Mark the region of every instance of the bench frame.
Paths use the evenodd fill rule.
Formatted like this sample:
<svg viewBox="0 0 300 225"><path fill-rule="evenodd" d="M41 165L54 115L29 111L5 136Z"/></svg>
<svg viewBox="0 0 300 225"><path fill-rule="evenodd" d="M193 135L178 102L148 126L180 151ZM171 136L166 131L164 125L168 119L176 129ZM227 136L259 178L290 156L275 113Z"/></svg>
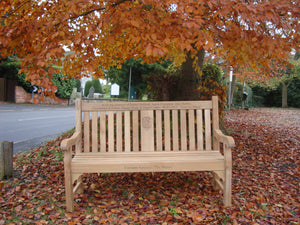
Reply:
<svg viewBox="0 0 300 225"><path fill-rule="evenodd" d="M232 160L231 148L235 145L232 137L224 135L219 128L218 96L213 96L211 101L149 102L108 102L104 103L88 102L76 98L75 107L75 133L69 138L62 141L61 148L64 152L64 164L66 207L69 212L74 211L74 192L83 193L82 174L87 173L141 172L198 171L212 171L214 179L213 184L214 188L223 190L223 202L225 206L231 206L231 192ZM173 150L171 144L159 142L154 143L153 139L158 140L162 135L163 128L165 133L164 139L170 140L170 131L158 123L154 129L153 124L157 118L153 118L154 110L158 110L157 117L161 120L160 112L164 110L168 112L163 120L170 125L170 113L176 124L179 119L177 112L188 117L190 121L195 121L194 116L201 119L194 126L192 122L187 122L189 128L182 128L184 132L191 133L197 138L188 141L189 146L185 147L187 141L181 142L180 149L173 139ZM130 126L139 126L138 131L133 131L131 136L137 136L141 138L125 142L122 147L119 143L125 138L129 138L126 125L125 119L129 112L133 114L139 112L140 125L134 125L136 120L132 119ZM104 129L100 118L109 118ZM171 135L180 136L180 131L174 129ZM113 117L121 128L113 128L114 122ZM123 117L115 115L118 111L123 113ZM182 139L186 139L186 135L181 133ZM223 150L221 155L220 149L221 145ZM75 146L75 156L72 150ZM203 124L204 126L205 139L203 132ZM205 120L202 125L202 117ZM75 188L73 184L77 181ZM204 144L206 149L202 148Z"/></svg>

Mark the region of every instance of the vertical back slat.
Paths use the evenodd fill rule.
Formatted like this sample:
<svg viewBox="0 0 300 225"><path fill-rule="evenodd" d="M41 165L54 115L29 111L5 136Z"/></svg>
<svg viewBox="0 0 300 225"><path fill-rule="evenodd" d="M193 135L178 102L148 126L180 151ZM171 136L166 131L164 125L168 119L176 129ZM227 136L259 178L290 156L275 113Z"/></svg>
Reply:
<svg viewBox="0 0 300 225"><path fill-rule="evenodd" d="M189 149L191 150L195 150L195 119L194 110L189 110Z"/></svg>
<svg viewBox="0 0 300 225"><path fill-rule="evenodd" d="M108 128L107 126L108 130L108 152L114 152L114 127L115 129L114 124L114 113L113 111L109 111L108 114Z"/></svg>
<svg viewBox="0 0 300 225"><path fill-rule="evenodd" d="M132 115L133 131L133 151L135 152L139 151L139 122L138 111L132 111Z"/></svg>
<svg viewBox="0 0 300 225"><path fill-rule="evenodd" d="M178 136L178 110L172 110L172 130L173 146L173 151L178 151L179 149L178 145L179 141Z"/></svg>
<svg viewBox="0 0 300 225"><path fill-rule="evenodd" d="M130 113L129 111L125 111L124 116L124 127L125 125L124 129L125 143L125 152L130 152L131 150L131 141L130 124Z"/></svg>
<svg viewBox="0 0 300 225"><path fill-rule="evenodd" d="M186 149L187 151L187 132L186 115L186 110L180 110L180 127L181 143L181 150L185 151Z"/></svg>
<svg viewBox="0 0 300 225"><path fill-rule="evenodd" d="M100 152L106 152L106 142L107 144L106 139L106 115L105 111L101 111L100 114L100 135L99 133L100 137Z"/></svg>
<svg viewBox="0 0 300 225"><path fill-rule="evenodd" d="M205 149L207 150L211 150L211 126L210 111L209 109L205 109Z"/></svg>
<svg viewBox="0 0 300 225"><path fill-rule="evenodd" d="M214 132L219 129L219 118L218 101L218 96L213 96L212 99L212 112L213 132ZM215 140L214 135L215 137L215 133L213 133L213 150L220 150L220 144L218 140Z"/></svg>
<svg viewBox="0 0 300 225"><path fill-rule="evenodd" d="M75 104L75 117L76 125L75 123L76 131L77 132L82 132L82 100L80 99L76 99ZM82 145L81 143L76 145L76 153L78 153L82 152Z"/></svg>
<svg viewBox="0 0 300 225"><path fill-rule="evenodd" d="M98 113L95 111L93 111L92 114L92 152L98 152Z"/></svg>
<svg viewBox="0 0 300 225"><path fill-rule="evenodd" d="M170 110L164 110L164 145L165 143L164 150L166 151L170 151L171 149L171 145L170 132L171 134L170 129Z"/></svg>
<svg viewBox="0 0 300 225"><path fill-rule="evenodd" d="M153 110L149 110L145 111L144 110L140 112L141 114L141 126L140 124L141 130L141 151L146 152L153 152L154 150L154 133L153 114Z"/></svg>
<svg viewBox="0 0 300 225"><path fill-rule="evenodd" d="M117 137L116 135L117 141L116 140L117 144L117 152L122 152L122 135L123 137L122 130L123 125L122 122L122 112L120 111L119 110L116 114L116 121Z"/></svg>
<svg viewBox="0 0 300 225"><path fill-rule="evenodd" d="M162 151L162 111L160 110L156 110L155 114L156 118L156 150L158 151Z"/></svg>
<svg viewBox="0 0 300 225"><path fill-rule="evenodd" d="M90 152L90 116L89 112L84 112L84 152Z"/></svg>
<svg viewBox="0 0 300 225"><path fill-rule="evenodd" d="M197 110L197 149L199 150L203 150L203 117L202 110Z"/></svg>

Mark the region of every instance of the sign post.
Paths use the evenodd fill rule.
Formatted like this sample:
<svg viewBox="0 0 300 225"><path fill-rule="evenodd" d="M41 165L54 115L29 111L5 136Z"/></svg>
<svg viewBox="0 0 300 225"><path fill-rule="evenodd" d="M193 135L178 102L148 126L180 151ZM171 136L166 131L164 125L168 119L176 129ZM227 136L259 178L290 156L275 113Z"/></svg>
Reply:
<svg viewBox="0 0 300 225"><path fill-rule="evenodd" d="M36 86L32 86L31 88L32 96L32 103L34 103L33 96L34 98L34 93L37 92L38 88Z"/></svg>

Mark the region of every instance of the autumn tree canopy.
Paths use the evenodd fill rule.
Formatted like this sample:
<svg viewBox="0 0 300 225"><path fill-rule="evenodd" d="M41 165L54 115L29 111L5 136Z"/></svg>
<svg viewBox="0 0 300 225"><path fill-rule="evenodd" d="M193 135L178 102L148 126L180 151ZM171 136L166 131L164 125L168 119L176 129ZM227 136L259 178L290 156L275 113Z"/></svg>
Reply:
<svg viewBox="0 0 300 225"><path fill-rule="evenodd" d="M126 60L132 58L143 58L145 62L153 62L163 58L171 58L177 65L185 61L187 55L194 60L193 66L197 69L199 63L199 52L204 50L214 55L221 56L232 65L244 65L267 70L270 60L282 63L293 49L299 50L299 19L300 15L299 0L213 0L201 1L179 0L74 0L1 0L0 25L0 51L1 57L16 55L22 60L20 72L26 73L28 80L49 90L52 84L50 75L56 71L51 65L63 66L65 73L77 78L88 73L101 78L104 69L119 65ZM68 48L73 53L66 56L64 48Z"/></svg>

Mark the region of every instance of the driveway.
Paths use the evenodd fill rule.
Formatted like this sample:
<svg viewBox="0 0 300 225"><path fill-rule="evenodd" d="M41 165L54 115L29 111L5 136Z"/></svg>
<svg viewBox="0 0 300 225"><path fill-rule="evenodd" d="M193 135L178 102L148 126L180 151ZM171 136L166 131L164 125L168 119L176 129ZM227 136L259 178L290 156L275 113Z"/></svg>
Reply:
<svg viewBox="0 0 300 225"><path fill-rule="evenodd" d="M32 104L0 104L0 141L12 141L14 144L14 154L26 151L39 146L44 142L55 138L64 132L69 130L75 126L75 112L74 107L58 106L30 105Z"/></svg>

